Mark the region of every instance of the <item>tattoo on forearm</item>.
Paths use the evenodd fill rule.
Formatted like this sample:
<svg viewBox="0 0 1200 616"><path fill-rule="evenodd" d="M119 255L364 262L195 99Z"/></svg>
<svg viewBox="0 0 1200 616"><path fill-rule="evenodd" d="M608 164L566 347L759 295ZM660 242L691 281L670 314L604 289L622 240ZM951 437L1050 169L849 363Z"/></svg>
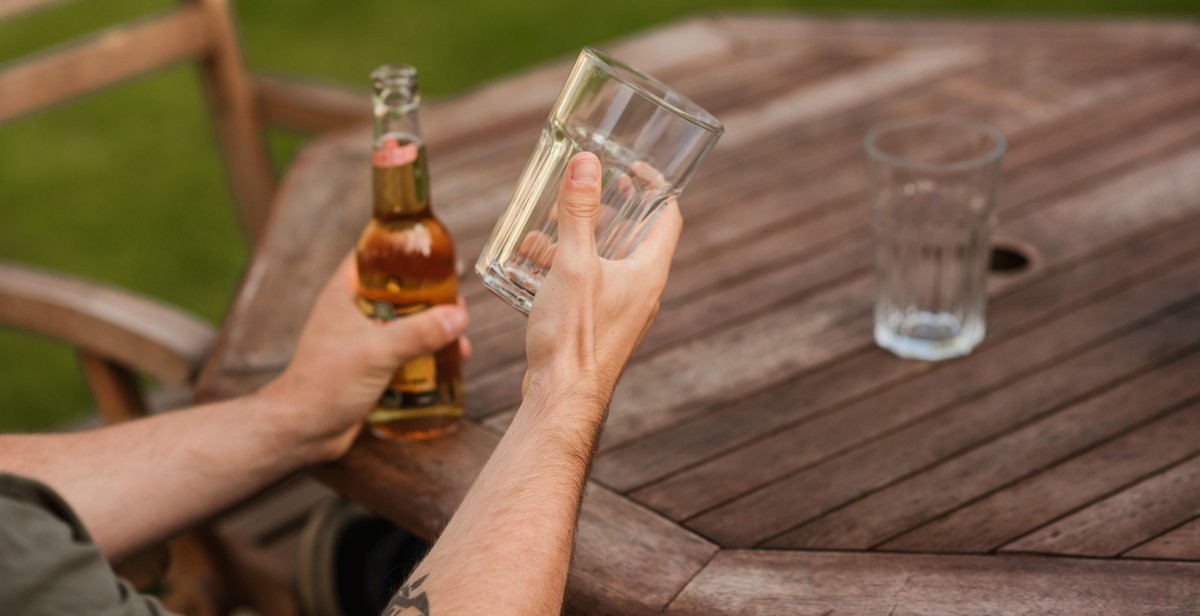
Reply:
<svg viewBox="0 0 1200 616"><path fill-rule="evenodd" d="M416 592L428 576L427 574L402 586L392 598L382 616L431 616L429 602L426 592Z"/></svg>

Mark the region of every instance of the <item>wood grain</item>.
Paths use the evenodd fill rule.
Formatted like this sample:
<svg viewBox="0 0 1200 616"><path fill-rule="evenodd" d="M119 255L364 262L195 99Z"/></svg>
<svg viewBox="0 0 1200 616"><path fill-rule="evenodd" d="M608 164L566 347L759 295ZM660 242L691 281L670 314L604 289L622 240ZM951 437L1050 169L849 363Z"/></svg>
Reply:
<svg viewBox="0 0 1200 616"><path fill-rule="evenodd" d="M980 615L1041 616L1047 614L1153 614L1165 616L1190 616L1200 601L1200 585L1193 583L1200 574L1200 565L1192 563L1141 563L1011 556L1005 557L760 551L723 551L688 585L665 613L671 616L722 614L821 616L840 614L883 616L943 616Z"/></svg>
<svg viewBox="0 0 1200 616"><path fill-rule="evenodd" d="M1165 22L1148 20L1044 21L991 19L987 20L943 19L889 19L858 17L824 19L809 17L749 15L719 15L720 24L738 43L813 40L829 43L849 39L859 43L875 40L902 42L908 45L963 43L995 46L1019 60L1027 60L1027 55L1066 48L1081 56L1116 49L1119 53L1165 47L1184 54L1200 46L1200 27L1187 21Z"/></svg>
<svg viewBox="0 0 1200 616"><path fill-rule="evenodd" d="M1191 376L1200 373L1200 354L1193 353L1107 391L1097 388L1089 392L1092 397L992 440L842 507L767 543L771 547L814 547L848 549L868 549L912 527L1041 468L1064 461L1097 444L1200 395L1200 383ZM872 451L872 465L893 462L893 469L873 475L872 481L884 480L914 468L913 458L929 460L935 456L911 455L913 449L927 447L926 451L945 451L962 442L959 438L937 439L940 431L919 423ZM1170 456L1165 462L1170 463L1200 451L1200 437L1185 438L1172 449L1167 435L1161 435L1155 453ZM1188 323L1200 323L1200 309L1163 322L1170 335L1191 342L1200 342L1200 335L1187 335ZM1108 482L1097 490L1101 495L1121 487L1120 474L1105 476ZM1054 501L1074 497L1072 486L1063 486L1062 496L1050 499L1049 507L1071 509ZM1183 424L1184 434L1200 435L1200 425ZM1049 372L1037 377L1052 380L1064 378ZM991 408L988 398L971 403ZM954 429L956 423L945 419L942 424Z"/></svg>
<svg viewBox="0 0 1200 616"><path fill-rule="evenodd" d="M1200 513L1200 457L1195 456L1190 459L1011 543L1000 549L1007 552L1029 552L1094 556L1115 556L1167 530Z"/></svg>
<svg viewBox="0 0 1200 616"><path fill-rule="evenodd" d="M694 309L736 315L742 308L738 301L748 294L741 304L753 306L781 290L801 294L807 285L816 285L863 269L870 261L870 240L864 229L857 242L819 252L817 257L790 265L776 272L752 277L728 286L728 292L746 290L745 294L726 293L724 289L713 295L695 299L676 310L666 307L659 324L652 328L643 346L653 347L671 339L674 334L695 321L685 315ZM1171 149L1180 132L1175 125L1142 134L1131 139L1117 139L1107 149L1082 152L1080 159L1070 159L1063 165L1051 165L1032 182L1024 182L1025 177L1018 177L1007 190L1011 206L1021 206L1027 193L1035 198L1062 192L1062 186L1071 182L1085 183L1114 170L1124 169L1136 159L1128 155L1145 155L1152 142ZM671 452L662 443L680 436L672 429L601 458L597 470L606 481L624 489L637 486L714 453L711 448L682 447L668 463ZM1042 313L1034 307L1009 309L1006 298L996 298L989 317L989 339L1013 325L1013 317L1027 321ZM1154 251L1161 247L1176 250L1185 248L1188 237L1200 231L1194 224L1190 228L1158 243L1141 242L1139 252ZM1117 278L1131 260L1117 254L1101 258L1106 268L1118 268L1111 275L1096 267L1092 279L1097 284ZM719 429L726 439L737 433L753 433L757 424L743 419ZM778 426L787 415L759 412L768 429ZM1056 301L1067 300L1065 295L1052 289L1043 290L1042 297ZM659 459L657 464L649 464L637 451ZM700 421L723 423L722 414ZM877 374L879 366L862 369L864 374ZM772 288L758 282L764 278L778 284ZM684 422L677 430L685 433L692 429ZM1034 301L1030 294L1025 294L1022 301ZM1015 236L1006 229L1002 227L1001 234ZM918 370L917 364L910 364L908 370ZM1194 123L1200 131L1200 116ZM768 399L758 404L770 404Z"/></svg>
<svg viewBox="0 0 1200 616"><path fill-rule="evenodd" d="M688 499L678 492L651 501L656 508L666 507L672 517L692 515L755 486L787 474L799 467L788 460L811 462L813 451L827 451L836 441L824 440L815 449L797 448L796 443L807 443L822 431L812 432L816 425L800 425L759 440L755 446L705 463L667 481L672 485L687 484ZM863 438L906 417L911 419L918 408L932 410L938 404L946 404L975 389L973 383L1000 383L1005 376L1035 363L1034 351L1057 354L1063 349L1037 344L1026 350L1028 342L1009 340L999 343L1006 350L991 355L987 370L976 368L983 359L972 358L946 366L949 374L928 375L907 381L901 386L852 405L827 421L843 423L847 428L862 423L845 434L860 434ZM1101 208L1110 216L1118 216L1117 209L1133 217L1152 216L1150 203L1167 208L1186 207L1190 200L1182 193L1175 193L1175 181L1182 176L1182 168L1170 166L1177 174L1157 179L1163 193L1173 195L1152 201L1136 199L1132 181L1122 191L1089 193L1036 213L1013 223L1029 230L1015 235L1029 240L1033 234L1044 234L1037 243L1039 254L1051 261L1069 258L1072 251L1085 251L1089 243L1109 235L1115 240L1139 225L1092 214ZM1084 322L1076 320L1052 334L1038 336L1045 341L1068 335L1081 337L1075 342L1058 344L1080 344L1090 340L1118 317L1099 306L1096 320ZM739 337L733 356L749 357L756 349L752 344L772 345L774 338L768 334L760 341ZM1090 229L1077 235L1060 236L1052 240L1034 221L1043 220L1057 228ZM781 319L789 315L808 323L817 317L796 309L774 315ZM869 329L859 329L859 348L870 344ZM744 369L751 375L751 366L765 371L765 360L757 358ZM704 391L690 386L677 388L693 397ZM615 403L608 430L612 430L619 408ZM950 383L955 386L923 387L920 383ZM723 348L709 350L715 356L730 352ZM638 415L642 422L654 409L646 409ZM869 296L856 299L863 306L870 306ZM625 377L624 386L638 373L632 372ZM1098 198L1107 200L1103 208L1098 207ZM1119 206L1112 198L1126 199ZM1139 308L1133 305L1131 314L1137 315ZM1141 175L1136 173L1117 184ZM1146 183L1151 175L1139 178ZM896 412L886 410L899 405ZM704 341L721 340L714 336Z"/></svg>
<svg viewBox="0 0 1200 616"><path fill-rule="evenodd" d="M831 209L825 216L800 229L785 226L766 235L738 245L725 245L719 247L722 258L697 263L695 280L720 280L724 277L730 277L730 283L722 286L737 287L745 284L747 279L772 272L773 267L763 261L787 263L786 258L793 257L810 245L812 254L821 254L821 249L836 249L837 245L821 244L826 238L843 236L852 232L862 233L864 219L855 202L841 202L842 207ZM621 404L614 404L613 418L602 445L602 451L619 445L645 433L647 429L660 429L694 415L703 407L722 401L703 399L700 405L690 404L684 409L658 405L651 413L642 408L653 404L641 402L640 389L633 409L626 415ZM476 381L470 390L471 395L483 399L484 414L512 406L518 394L512 382L512 371L492 379L489 374ZM1084 210L1093 199L1092 193L1102 192L1090 187L1089 191L1074 198L1073 215L1085 215ZM657 357L650 362L636 363L630 367L626 380L627 384L644 370L659 374L648 365L668 360ZM679 390L694 391L702 395L708 386L718 387L719 381L710 379L698 386L680 385ZM672 289L678 289L681 274L688 281L687 273L675 272L674 278L668 286L666 302L674 301ZM756 352L748 342L745 350L739 349L712 351L713 356ZM771 298L769 293L758 293L744 303L754 306L760 297ZM1132 180L1120 187L1127 194L1135 190L1138 184ZM737 303L738 294L725 295L721 304ZM622 425L628 415L637 417L638 424L627 426ZM742 390L737 383L727 379L729 392ZM667 351L687 357L687 349L680 347ZM1170 186L1171 177L1159 177L1159 186ZM751 364L730 359L729 365L750 367ZM714 337L735 335L727 329L718 332ZM1029 186L1036 190L1045 190L1044 184ZM1022 227L1016 226L1013 234L1020 237ZM668 369L666 371L683 376L685 372ZM790 289L792 285L779 285L778 290ZM656 333L652 330L649 337L653 345ZM698 327L710 327L716 323L702 323ZM1181 204L1179 195L1174 195L1174 203ZM1176 167L1173 173L1182 174L1182 167ZM866 259L866 253L859 253L858 259ZM689 300L694 303L700 299L692 295ZM764 370L764 376L771 376L771 370ZM1078 173L1084 168L1076 167L1072 173ZM862 251L868 250L865 239ZM1138 180L1144 182L1150 174ZM514 337L508 341L511 349ZM1193 128L1200 131L1200 123Z"/></svg>
<svg viewBox="0 0 1200 616"><path fill-rule="evenodd" d="M1200 516L1190 521L1185 523L1126 552L1122 556L1128 558L1135 558L1200 561Z"/></svg>
<svg viewBox="0 0 1200 616"><path fill-rule="evenodd" d="M700 462L750 443L755 437L829 410L833 405L850 401L880 387L886 387L898 378L911 378L934 367L925 363L892 361L886 354L864 351L807 376L637 442L598 458L595 473L605 482L623 489L638 488ZM984 348L1062 310L1098 299L1195 251L1190 239L1200 233L1200 218L1165 232L1145 235L1127 249L1102 255L994 301L989 307L989 333Z"/></svg>
<svg viewBox="0 0 1200 616"><path fill-rule="evenodd" d="M1200 433L1200 403L1192 403L1187 407L1052 467L1032 475L883 544L880 549L891 550L970 552L987 552L1036 528L1195 453L1200 447L1196 435Z"/></svg>
<svg viewBox="0 0 1200 616"><path fill-rule="evenodd" d="M752 545L809 520L903 472L896 457L883 455L892 443L914 435L932 448L905 451L911 464L925 455L928 463L957 452L972 439L991 437L1018 423L1036 417L1127 374L1134 374L1188 347L1189 341L1179 339L1169 318L1144 332L1138 332L1143 321L1177 302L1190 300L1200 292L1200 263L1189 267L1045 324L1025 337L1016 337L970 359L988 364L989 370L972 369L966 362L924 375L817 420L777 434L724 460L723 471L733 462L755 480L770 478L761 488L688 521L690 526L725 545ZM736 494L755 482L722 473L721 481L710 480L710 493ZM1162 295L1164 288L1187 284L1174 299ZM687 502L691 507L716 497L702 497ZM882 440L872 441L889 433L889 429L902 428Z"/></svg>

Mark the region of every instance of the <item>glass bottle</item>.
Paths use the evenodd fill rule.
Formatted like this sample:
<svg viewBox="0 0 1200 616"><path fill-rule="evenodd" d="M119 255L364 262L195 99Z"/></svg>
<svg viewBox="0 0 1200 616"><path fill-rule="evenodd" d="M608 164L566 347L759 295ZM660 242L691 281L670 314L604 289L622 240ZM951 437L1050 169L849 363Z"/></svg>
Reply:
<svg viewBox="0 0 1200 616"><path fill-rule="evenodd" d="M369 318L384 321L401 318L440 304L451 304L457 301L456 261L453 240L444 225L434 216L430 201L430 186L424 145L420 135L417 112L420 100L415 68L403 65L384 65L372 72L375 125L372 157L373 173L373 214L359 240L356 253L359 278L357 304ZM460 349L456 342L436 352L413 358L400 368L368 417L371 432L382 438L413 441L435 437L457 429L463 414Z"/></svg>

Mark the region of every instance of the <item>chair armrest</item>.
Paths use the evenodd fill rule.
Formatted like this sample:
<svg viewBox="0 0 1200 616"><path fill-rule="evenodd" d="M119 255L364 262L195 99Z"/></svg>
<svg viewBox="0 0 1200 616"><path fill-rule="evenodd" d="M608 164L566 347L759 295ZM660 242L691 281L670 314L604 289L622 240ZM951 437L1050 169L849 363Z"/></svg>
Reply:
<svg viewBox="0 0 1200 616"><path fill-rule="evenodd" d="M215 332L212 326L197 317L153 300L123 290L73 277L0 261L0 324L9 325L66 341L79 348L99 356L110 358L132 369L152 376L162 383L182 385L191 381L214 342Z"/></svg>
<svg viewBox="0 0 1200 616"><path fill-rule="evenodd" d="M332 86L301 82L274 77L254 76L253 81L256 100L266 123L304 132L318 133L370 121L373 117L370 99L365 92Z"/></svg>

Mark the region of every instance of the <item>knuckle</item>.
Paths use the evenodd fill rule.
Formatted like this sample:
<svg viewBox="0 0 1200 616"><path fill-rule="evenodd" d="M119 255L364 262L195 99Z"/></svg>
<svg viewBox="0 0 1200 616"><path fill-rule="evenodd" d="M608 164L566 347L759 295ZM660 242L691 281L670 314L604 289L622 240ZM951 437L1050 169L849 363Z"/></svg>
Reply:
<svg viewBox="0 0 1200 616"><path fill-rule="evenodd" d="M601 206L598 192L590 190L575 190L569 192L563 202L562 214L577 218L594 218L598 216Z"/></svg>
<svg viewBox="0 0 1200 616"><path fill-rule="evenodd" d="M392 353L403 360L424 352L432 351L444 346L443 331L433 314L423 313L394 321Z"/></svg>
<svg viewBox="0 0 1200 616"><path fill-rule="evenodd" d="M414 321L413 326L417 338L424 350L434 350L444 345L446 336L441 326L437 321L437 317L431 313L426 313L421 315L422 318Z"/></svg>

